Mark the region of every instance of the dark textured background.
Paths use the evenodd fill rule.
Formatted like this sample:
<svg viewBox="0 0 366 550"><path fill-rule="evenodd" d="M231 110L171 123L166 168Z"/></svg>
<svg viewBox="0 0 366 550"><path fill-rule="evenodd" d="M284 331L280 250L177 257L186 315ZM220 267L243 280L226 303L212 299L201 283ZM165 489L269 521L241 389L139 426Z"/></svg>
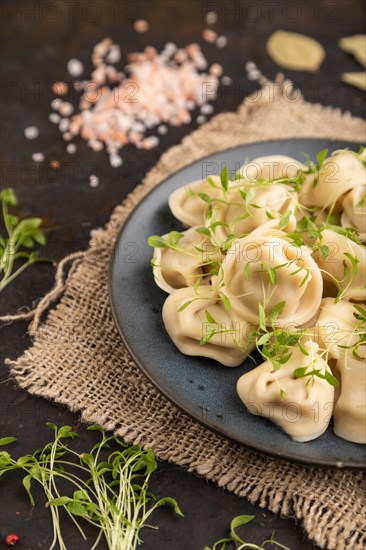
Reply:
<svg viewBox="0 0 366 550"><path fill-rule="evenodd" d="M264 47L267 36L276 28L304 32L318 39L326 47L327 56L319 74L286 71L286 75L301 89L306 99L346 110L357 116L365 115L365 99L361 92L340 82L340 72L362 70L352 58L337 47L338 38L364 31L365 13L362 0L284 1L147 0L119 2L111 0L39 1L1 1L1 137L1 187L15 187L19 200L19 213L24 216L35 215L43 217L48 243L45 253L58 260L70 252L86 248L91 228L101 227L108 219L112 210L155 164L161 154L196 127L196 123L170 129L158 148L151 151L139 151L127 146L123 152L124 163L120 169L112 169L105 154L93 153L83 141L77 139L78 153L72 156L65 153L65 145L57 128L48 121L50 94L49 85L58 80L69 80L66 70L66 61L76 56L90 69L90 52L96 42L108 35L121 45L122 56L150 45L160 48L169 40L182 47L193 40L200 43L209 62L220 62L233 81L233 85L222 89L214 104L215 112L234 110L245 95L256 87L246 77L244 66L247 60L254 60L266 76L274 78L279 70L266 54ZM292 519L281 519L179 468L162 462L152 485L157 494L176 497L186 515L184 520L176 518L170 510L158 510L152 522L159 525L159 531L142 531L146 549L197 550L226 535L230 519L237 514L253 514L257 517L245 530L248 539L259 542L275 529L278 540L294 549L308 550L314 547ZM45 421L74 424L80 435L79 448L85 450L91 446L94 436L79 425L78 418L63 408L31 396L16 388L3 361L5 357L17 358L30 343L25 322L1 327L1 434L18 436L20 442L13 446L14 454L25 454L45 443L50 434ZM42 499L32 511L18 475L1 479L1 541L8 532L16 532L23 538L18 548L48 548L51 538L51 521ZM54 269L44 264L30 269L1 294L0 313L14 312L23 305L32 306L53 284ZM228 37L228 46L221 50L202 41L203 13L212 10L218 11L220 19L214 29ZM91 548L90 541L84 544L66 520L64 526L65 539L70 550ZM132 21L145 17L150 23L150 31L142 36L133 32ZM40 137L32 142L24 138L24 128L32 123L40 127ZM45 152L47 162L36 166L31 160L32 152ZM100 186L90 189L87 176L91 173L100 173ZM48 162L54 158L62 162L59 171L48 168Z"/></svg>

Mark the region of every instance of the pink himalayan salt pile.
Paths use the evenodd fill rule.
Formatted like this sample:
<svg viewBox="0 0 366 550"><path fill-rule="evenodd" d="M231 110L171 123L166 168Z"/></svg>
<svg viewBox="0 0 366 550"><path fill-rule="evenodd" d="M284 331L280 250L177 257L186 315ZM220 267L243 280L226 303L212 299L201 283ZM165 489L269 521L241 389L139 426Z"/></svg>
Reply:
<svg viewBox="0 0 366 550"><path fill-rule="evenodd" d="M141 53L128 54L128 63L123 72L118 72L111 62L111 58L118 59L119 47L109 39L105 39L93 49L92 61L95 68L91 75L91 80L75 82L75 89L81 91L80 112L75 114L71 119L63 118L65 122L61 130L66 140L80 134L83 139L87 140L90 147L97 151L106 148L113 166L121 166L122 160L118 153L121 148L130 143L141 149L150 149L158 145L160 139L156 136L145 137L146 130L165 123L177 126L191 121L191 111L198 106L206 105L208 101L215 99L218 86L218 77L222 72L222 68L216 64L206 74L207 63L198 44L191 44L179 50L174 43L168 43L160 53L154 47L148 47Z"/></svg>

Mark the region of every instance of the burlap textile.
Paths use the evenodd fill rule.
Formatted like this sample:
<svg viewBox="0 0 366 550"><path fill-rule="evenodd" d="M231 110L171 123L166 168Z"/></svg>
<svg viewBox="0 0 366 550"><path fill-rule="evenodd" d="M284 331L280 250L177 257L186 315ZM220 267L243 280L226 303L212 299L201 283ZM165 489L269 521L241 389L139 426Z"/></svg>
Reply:
<svg viewBox="0 0 366 550"><path fill-rule="evenodd" d="M214 152L246 143L279 138L319 137L360 141L365 141L365 122L335 109L305 102L288 81L281 80L281 85L265 85L259 93L246 99L236 113L220 114L164 154L158 164L126 200L116 208L106 228L95 233L87 253L68 278L62 299L49 313L46 322L35 331L33 346L11 365L11 371L20 386L30 392L68 406L71 410L80 412L85 423L97 422L109 430L113 430L128 442L135 442L153 449L159 459L170 461L217 483L226 489L284 516L294 516L300 521L310 538L322 547L332 549L362 550L366 547L365 505L366 499L366 475L358 472L311 468L264 456L235 444L213 433L182 413L159 393L134 364L121 341L113 322L108 298L107 275L112 248L118 232L135 205L154 187L176 170Z"/></svg>

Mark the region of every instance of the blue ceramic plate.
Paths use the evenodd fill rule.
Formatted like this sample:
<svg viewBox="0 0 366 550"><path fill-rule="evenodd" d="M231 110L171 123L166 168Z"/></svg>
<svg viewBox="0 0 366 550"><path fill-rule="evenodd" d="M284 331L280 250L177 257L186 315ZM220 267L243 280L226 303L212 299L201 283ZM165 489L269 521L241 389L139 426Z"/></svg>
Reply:
<svg viewBox="0 0 366 550"><path fill-rule="evenodd" d="M306 443L295 442L268 420L249 414L236 393L236 382L241 375L253 366L252 360L248 359L238 368L227 368L212 360L187 356L180 353L165 331L161 313L166 294L155 285L150 264L152 250L147 244L147 238L153 234L162 235L173 229L182 230L181 223L175 220L168 207L168 197L177 188L202 177L202 173L226 163L230 170L241 165L245 160L269 154L283 154L303 160L302 152L307 152L314 161L317 152L327 147L330 151L347 147L358 151L358 144L323 140L302 139L265 142L243 146L221 152L194 163L174 174L157 187L136 207L123 227L117 239L110 267L110 299L116 324L129 351L137 364L151 381L165 396L186 413L212 430L235 441L262 452L286 459L310 464L349 468L366 468L366 446L351 443L335 436L330 427L319 439Z"/></svg>

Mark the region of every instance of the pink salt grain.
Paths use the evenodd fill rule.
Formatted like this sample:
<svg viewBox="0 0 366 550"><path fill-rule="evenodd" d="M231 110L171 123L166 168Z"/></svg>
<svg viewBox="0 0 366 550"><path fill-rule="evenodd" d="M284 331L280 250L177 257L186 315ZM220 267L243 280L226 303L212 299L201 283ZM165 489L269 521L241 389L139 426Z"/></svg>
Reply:
<svg viewBox="0 0 366 550"><path fill-rule="evenodd" d="M210 66L209 73L212 75L219 77L223 74L223 67L219 64L216 63Z"/></svg>
<svg viewBox="0 0 366 550"><path fill-rule="evenodd" d="M149 29L149 23L145 20L141 19L134 21L134 30L139 33L144 33L148 31Z"/></svg>
<svg viewBox="0 0 366 550"><path fill-rule="evenodd" d="M71 139L79 134L95 152L105 148L112 166L119 167L123 162L119 152L126 144L133 144L136 148L148 150L155 147L160 143L157 135L145 136L150 129L156 128L156 133L162 135L167 134L167 124L178 126L191 121L191 111L198 107L203 107L203 113L210 114L213 108L208 105L203 93L207 86L217 91L218 78L222 73L222 65L214 64L207 75L207 62L198 44L193 43L179 49L174 43L167 43L161 52L149 45L143 52L133 52L127 55L128 65L119 73L110 62L117 61L119 49L110 39L104 39L93 48L92 59L94 67L90 80L78 81L77 87L80 92L79 111L68 120L62 123L62 129ZM65 103L58 99L52 101L52 106L64 116ZM210 100L215 99L216 93L210 92Z"/></svg>
<svg viewBox="0 0 366 550"><path fill-rule="evenodd" d="M202 33L202 36L205 41L209 43L214 43L217 39L218 36L216 32L210 29L204 29Z"/></svg>
<svg viewBox="0 0 366 550"><path fill-rule="evenodd" d="M61 82L55 82L52 87L52 90L55 95L62 96L68 93L68 86L65 82L59 81Z"/></svg>

